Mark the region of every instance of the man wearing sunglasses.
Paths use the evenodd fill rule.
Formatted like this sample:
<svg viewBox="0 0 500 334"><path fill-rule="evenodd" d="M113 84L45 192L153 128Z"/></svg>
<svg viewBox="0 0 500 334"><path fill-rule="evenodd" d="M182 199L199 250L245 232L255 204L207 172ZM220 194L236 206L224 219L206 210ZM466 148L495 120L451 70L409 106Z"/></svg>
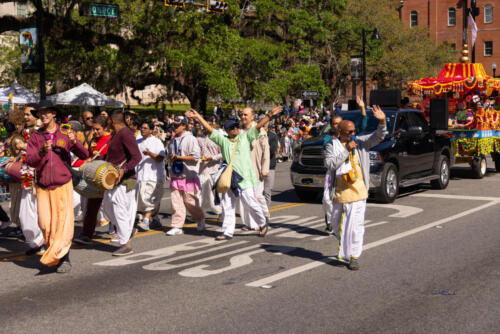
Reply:
<svg viewBox="0 0 500 334"><path fill-rule="evenodd" d="M332 142L326 146L325 159L325 166L335 177L333 204L333 208L331 220L334 232L339 238L338 252L337 256L339 260L347 263L350 270L360 270L358 260L362 252L364 229L364 219L369 187L370 167L369 150L381 142L387 133L385 113L377 106L373 106L373 116L380 121L377 130L370 134L354 137L356 133L356 128L353 122L345 120L340 123L338 137L342 145L336 145Z"/></svg>

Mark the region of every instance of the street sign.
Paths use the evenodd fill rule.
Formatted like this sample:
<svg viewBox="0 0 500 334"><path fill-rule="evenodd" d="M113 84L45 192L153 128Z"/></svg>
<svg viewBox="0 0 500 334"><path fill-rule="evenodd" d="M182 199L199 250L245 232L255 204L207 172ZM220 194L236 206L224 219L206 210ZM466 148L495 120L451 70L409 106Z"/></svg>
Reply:
<svg viewBox="0 0 500 334"><path fill-rule="evenodd" d="M319 95L318 91L306 90L308 91L303 91L302 93L302 97L307 98L317 98Z"/></svg>
<svg viewBox="0 0 500 334"><path fill-rule="evenodd" d="M89 4L82 4L80 10L80 15L83 16L93 17L110 18L119 18L119 6L115 5L95 3Z"/></svg>

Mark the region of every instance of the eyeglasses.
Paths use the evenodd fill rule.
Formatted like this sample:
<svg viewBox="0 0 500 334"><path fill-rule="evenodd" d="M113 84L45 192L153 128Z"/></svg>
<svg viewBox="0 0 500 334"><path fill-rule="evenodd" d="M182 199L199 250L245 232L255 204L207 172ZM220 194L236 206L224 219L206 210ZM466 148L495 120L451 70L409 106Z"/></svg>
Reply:
<svg viewBox="0 0 500 334"><path fill-rule="evenodd" d="M227 129L230 130L234 130L239 128L238 125L234 125L229 128Z"/></svg>
<svg viewBox="0 0 500 334"><path fill-rule="evenodd" d="M350 134L351 135L356 133L356 130L351 130L349 131L342 131L346 134Z"/></svg>
<svg viewBox="0 0 500 334"><path fill-rule="evenodd" d="M93 119L92 115L91 117L86 117L85 120L93 120Z"/></svg>

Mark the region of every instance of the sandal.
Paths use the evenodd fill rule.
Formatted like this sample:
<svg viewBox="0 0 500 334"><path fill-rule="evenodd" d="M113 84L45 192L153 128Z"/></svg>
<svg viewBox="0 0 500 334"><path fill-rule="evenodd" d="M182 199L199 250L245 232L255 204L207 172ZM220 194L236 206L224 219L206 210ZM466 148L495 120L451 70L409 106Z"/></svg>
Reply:
<svg viewBox="0 0 500 334"><path fill-rule="evenodd" d="M263 227L260 228L259 237L265 237L265 236L267 233L269 229L267 222Z"/></svg>
<svg viewBox="0 0 500 334"><path fill-rule="evenodd" d="M218 236L214 239L217 241L231 240L233 238L224 234L222 234Z"/></svg>

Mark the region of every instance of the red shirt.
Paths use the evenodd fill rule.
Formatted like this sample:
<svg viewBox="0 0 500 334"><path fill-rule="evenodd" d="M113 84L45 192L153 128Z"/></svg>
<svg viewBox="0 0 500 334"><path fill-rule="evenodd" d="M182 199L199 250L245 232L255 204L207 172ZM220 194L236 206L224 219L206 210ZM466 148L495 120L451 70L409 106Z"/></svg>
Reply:
<svg viewBox="0 0 500 334"><path fill-rule="evenodd" d="M78 158L84 159L88 159L88 152L78 140L73 144L67 136L59 131L59 126L57 126L57 130L50 134L44 130L41 132L33 132L30 137L27 146L26 161L28 165L36 169L36 178L38 186L51 190L63 185L71 180L71 174L63 162L64 161L69 166L71 162L70 152L74 153ZM43 150L44 144L46 140L52 140L52 149L47 152ZM54 151L56 150L59 152L63 160Z"/></svg>
<svg viewBox="0 0 500 334"><path fill-rule="evenodd" d="M106 161L107 161L118 167L121 166L125 171L124 178L135 178L135 166L141 161L142 157L133 133L128 127L124 127L113 136L109 143Z"/></svg>

